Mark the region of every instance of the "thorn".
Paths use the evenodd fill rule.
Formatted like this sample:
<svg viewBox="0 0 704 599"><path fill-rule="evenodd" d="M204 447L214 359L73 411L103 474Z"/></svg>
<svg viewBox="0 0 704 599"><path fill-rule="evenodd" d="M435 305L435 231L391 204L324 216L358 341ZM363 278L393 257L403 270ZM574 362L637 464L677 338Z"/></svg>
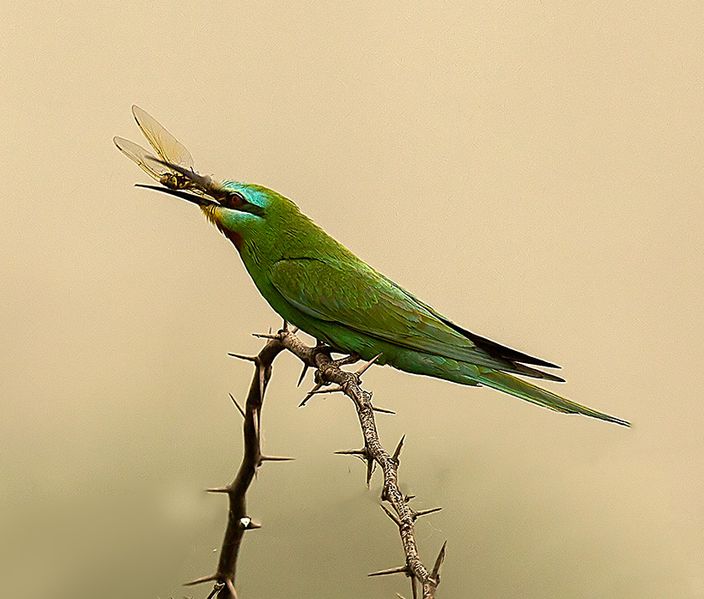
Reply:
<svg viewBox="0 0 704 599"><path fill-rule="evenodd" d="M294 335L299 331L299 327L295 326L290 330L290 332L293 336Z"/></svg>
<svg viewBox="0 0 704 599"><path fill-rule="evenodd" d="M211 493L218 493L229 494L232 490L228 487L218 487L216 488L210 488L206 489L206 492Z"/></svg>
<svg viewBox="0 0 704 599"><path fill-rule="evenodd" d="M405 503L408 503L416 497L415 495L405 495L404 498Z"/></svg>
<svg viewBox="0 0 704 599"><path fill-rule="evenodd" d="M380 506L390 519L391 519L395 522L397 526L401 527L401 522L398 518L397 515L392 512L382 504L380 504Z"/></svg>
<svg viewBox="0 0 704 599"><path fill-rule="evenodd" d="M447 541L445 541L442 546L440 551L437 557L432 571L430 576L434 581L436 585L439 583L439 572L443 562L445 558L446 551Z"/></svg>
<svg viewBox="0 0 704 599"><path fill-rule="evenodd" d="M234 584L232 580L228 578L227 580L226 578L226 584L229 591L233 599L237 599L237 595L236 590L234 586Z"/></svg>
<svg viewBox="0 0 704 599"><path fill-rule="evenodd" d="M271 332L271 328L268 334L251 333L255 338L259 338L273 340L278 340L280 336L276 335L272 335Z"/></svg>
<svg viewBox="0 0 704 599"><path fill-rule="evenodd" d="M248 530L254 529L258 529L262 527L262 524L254 520L248 516L243 516L245 517L240 518L239 522L243 529Z"/></svg>
<svg viewBox="0 0 704 599"><path fill-rule="evenodd" d="M405 433L401 438L395 449L393 454L392 457L393 460L398 463L400 454L404 444L405 438Z"/></svg>
<svg viewBox="0 0 704 599"><path fill-rule="evenodd" d="M340 455L353 455L359 457L361 457L366 460L368 457L368 451L365 449L354 449L350 450L339 450L334 452L335 454Z"/></svg>
<svg viewBox="0 0 704 599"><path fill-rule="evenodd" d="M306 362L304 365L296 386L299 388L308 370L309 366Z"/></svg>
<svg viewBox="0 0 704 599"><path fill-rule="evenodd" d="M372 410L376 412L388 414L392 415L396 415L396 412L392 410L387 409L374 406L372 406Z"/></svg>
<svg viewBox="0 0 704 599"><path fill-rule="evenodd" d="M375 461L368 449L364 448L363 449L343 450L333 452L338 455L352 455L360 459L365 462L367 466L366 471L366 483L369 488L371 479L371 478L375 468Z"/></svg>
<svg viewBox="0 0 704 599"><path fill-rule="evenodd" d="M284 332L288 332L288 323L285 319L283 320L282 331Z"/></svg>
<svg viewBox="0 0 704 599"><path fill-rule="evenodd" d="M381 357L382 353L379 353L370 360L362 365L355 373L358 377L360 377L376 362L379 357Z"/></svg>
<svg viewBox="0 0 704 599"><path fill-rule="evenodd" d="M405 566L381 570L367 574L370 577L389 575L400 573L408 574L409 570L407 565L403 565Z"/></svg>
<svg viewBox="0 0 704 599"><path fill-rule="evenodd" d="M260 462L270 461L275 462L292 461L296 459L292 457L280 456L272 456L262 455L260 458Z"/></svg>
<svg viewBox="0 0 704 599"><path fill-rule="evenodd" d="M442 510L442 507L436 507L434 508L427 509L423 510L415 511L412 512L412 516L414 521L418 518L427 515L434 513L435 513Z"/></svg>
<svg viewBox="0 0 704 599"><path fill-rule="evenodd" d="M249 356L241 354L229 352L227 355L238 359L255 363L257 362L257 357L255 356Z"/></svg>
<svg viewBox="0 0 704 599"><path fill-rule="evenodd" d="M314 387L308 393L300 403L298 407L304 407L311 397L317 393L317 391L324 385L321 383L316 383Z"/></svg>
<svg viewBox="0 0 704 599"><path fill-rule="evenodd" d="M366 463L367 461L367 466L366 483L368 488L370 487L370 483L375 467L375 461L371 455L367 454Z"/></svg>
<svg viewBox="0 0 704 599"><path fill-rule="evenodd" d="M239 404L231 392L229 395L232 401L242 416L242 417L246 419L245 411L243 409Z"/></svg>
<svg viewBox="0 0 704 599"><path fill-rule="evenodd" d="M217 574L210 575L195 579L188 582L183 583L183 586L193 586L204 583L209 582L216 581L220 581Z"/></svg>

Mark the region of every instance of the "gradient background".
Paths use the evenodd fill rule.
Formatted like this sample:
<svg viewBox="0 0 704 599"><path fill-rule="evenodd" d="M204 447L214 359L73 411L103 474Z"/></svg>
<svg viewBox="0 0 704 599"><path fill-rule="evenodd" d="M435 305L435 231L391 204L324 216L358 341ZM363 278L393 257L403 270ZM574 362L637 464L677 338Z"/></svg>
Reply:
<svg viewBox="0 0 704 599"><path fill-rule="evenodd" d="M418 541L426 562L449 540L440 597L631 598L704 597L702 348L703 80L702 3L553 3L417 4L412 8L309 3L170 4L122 3L6 4L2 7L0 149L5 180L0 228L1 372L0 467L0 595L6 597L205 598L208 588L182 589L178 583L213 571L224 523L226 501L201 489L229 481L241 455L241 423L226 394L245 395L251 367L225 357L228 351L255 352L261 343L248 335L280 323L251 285L234 250L190 205L132 187L147 178L111 145L115 133L143 143L129 111L133 102L148 110L188 146L205 172L268 185L295 199L305 212L359 255L463 325L481 334L565 365L567 396L635 422L632 430L552 413L485 389L470 389L378 368L365 377L380 405L399 411L396 417L378 416L383 439L390 448L407 433L401 479L421 507L444 506L443 512L418 524ZM331 452L360 445L360 434L349 402L333 397L299 411L298 364L289 356L279 359L265 412L265 450L298 457L293 464L265 466L251 492L250 510L266 527L247 536L240 565L240 597L388 597L409 591L404 579L369 580L364 573L401 563L398 536L377 505L379 478L366 490L362 464Z"/></svg>

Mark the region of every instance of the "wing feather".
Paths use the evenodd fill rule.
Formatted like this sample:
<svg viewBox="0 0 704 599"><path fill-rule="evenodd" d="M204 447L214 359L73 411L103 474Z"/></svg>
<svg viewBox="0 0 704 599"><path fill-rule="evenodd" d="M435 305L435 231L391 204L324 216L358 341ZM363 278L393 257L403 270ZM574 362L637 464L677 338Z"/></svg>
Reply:
<svg viewBox="0 0 704 599"><path fill-rule="evenodd" d="M271 282L287 301L308 315L318 319L337 323L379 339L418 351L435 354L488 367L542 378L551 376L485 351L469 338L450 326L431 309L394 283L362 262L353 265L339 264L330 261L306 258L308 259L284 259L276 262L271 271Z"/></svg>

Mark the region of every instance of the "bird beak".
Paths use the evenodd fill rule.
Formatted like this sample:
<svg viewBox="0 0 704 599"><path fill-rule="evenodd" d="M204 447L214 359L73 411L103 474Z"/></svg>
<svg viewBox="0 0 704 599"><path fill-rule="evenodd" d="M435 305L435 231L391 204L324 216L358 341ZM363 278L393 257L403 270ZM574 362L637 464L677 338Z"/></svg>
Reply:
<svg viewBox="0 0 704 599"><path fill-rule="evenodd" d="M160 186L143 184L135 184L136 187L155 190L169 194L184 200L198 205L202 207L209 206L221 206L218 202L212 199L183 191Z"/></svg>

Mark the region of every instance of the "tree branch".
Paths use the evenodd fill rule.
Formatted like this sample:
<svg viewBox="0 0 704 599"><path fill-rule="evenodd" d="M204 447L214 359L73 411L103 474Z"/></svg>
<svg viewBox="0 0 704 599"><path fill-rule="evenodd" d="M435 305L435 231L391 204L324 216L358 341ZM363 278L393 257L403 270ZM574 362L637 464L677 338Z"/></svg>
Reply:
<svg viewBox="0 0 704 599"><path fill-rule="evenodd" d="M331 358L330 348L308 347L292 333L284 329L278 333L277 338L285 348L311 367L316 368L316 393L325 384L336 384L343 393L352 400L355 406L364 439L364 448L355 452L368 462L367 483L371 476L373 462L381 467L384 479L381 499L391 505L393 512L384 509L398 527L406 562L403 567L393 568L387 572L377 572L370 575L403 573L410 577L414 596L416 582L420 585L423 599L433 599L440 581L440 570L445 554L445 543L439 553L432 571L427 569L420 558L415 537L414 520L430 511L417 512L408 507L409 498L403 495L398 484L399 457L403 444L402 438L392 456L380 442L374 415L375 408L372 403L372 394L361 387L361 376L380 356L374 357L355 372L343 371L341 366L350 362L345 358L337 362Z"/></svg>
<svg viewBox="0 0 704 599"><path fill-rule="evenodd" d="M412 496L405 496L398 486L398 467L405 436L401 438L393 453L389 453L380 442L374 415L375 411L390 412L372 405L372 393L362 388L361 377L373 364L379 356L365 363L355 372L344 371L341 367L358 361L360 357L353 355L335 361L331 355L333 349L319 344L314 347L306 346L284 322L284 328L275 334L254 335L267 339L267 343L257 356L230 355L253 362L255 369L244 409L231 397L244 419L244 453L240 467L233 482L226 487L208 490L228 494L229 502L228 521L216 573L188 583L216 582L209 599L217 593L217 599L236 598L235 579L238 553L245 531L260 527L246 514L246 493L257 469L264 461L290 459L265 456L261 453L260 433L260 419L265 390L271 376L272 363L281 351L288 350L304 363L303 375L308 367L315 369L315 385L301 403L301 407L316 394L341 392L352 400L355 406L364 440L364 448L357 450L340 451L335 453L355 455L367 462L367 484L369 484L375 463L382 469L384 479L381 500L391 505L389 510L382 502L381 507L398 529L405 557L405 565L374 572L369 577L402 573L410 578L413 599L421 589L423 599L434 599L440 580L440 569L445 557L446 542L442 547L430 572L420 559L415 536L415 522L418 517L438 511L440 507L416 512L408 506Z"/></svg>
<svg viewBox="0 0 704 599"><path fill-rule="evenodd" d="M271 376L273 361L285 347L278 341L272 338L262 349L256 357L234 356L254 363L255 369L243 410L231 395L233 402L244 418L243 430L244 442L244 449L242 461L233 482L225 487L207 490L211 492L226 493L229 501L228 520L216 573L190 582L185 585L192 585L207 582L216 582L211 597L217 593L217 599L237 598L235 583L237 560L240 546L245 532L262 526L247 515L246 498L247 491L257 470L264 461L276 459L262 454L260 434L261 422L261 412L265 391Z"/></svg>

